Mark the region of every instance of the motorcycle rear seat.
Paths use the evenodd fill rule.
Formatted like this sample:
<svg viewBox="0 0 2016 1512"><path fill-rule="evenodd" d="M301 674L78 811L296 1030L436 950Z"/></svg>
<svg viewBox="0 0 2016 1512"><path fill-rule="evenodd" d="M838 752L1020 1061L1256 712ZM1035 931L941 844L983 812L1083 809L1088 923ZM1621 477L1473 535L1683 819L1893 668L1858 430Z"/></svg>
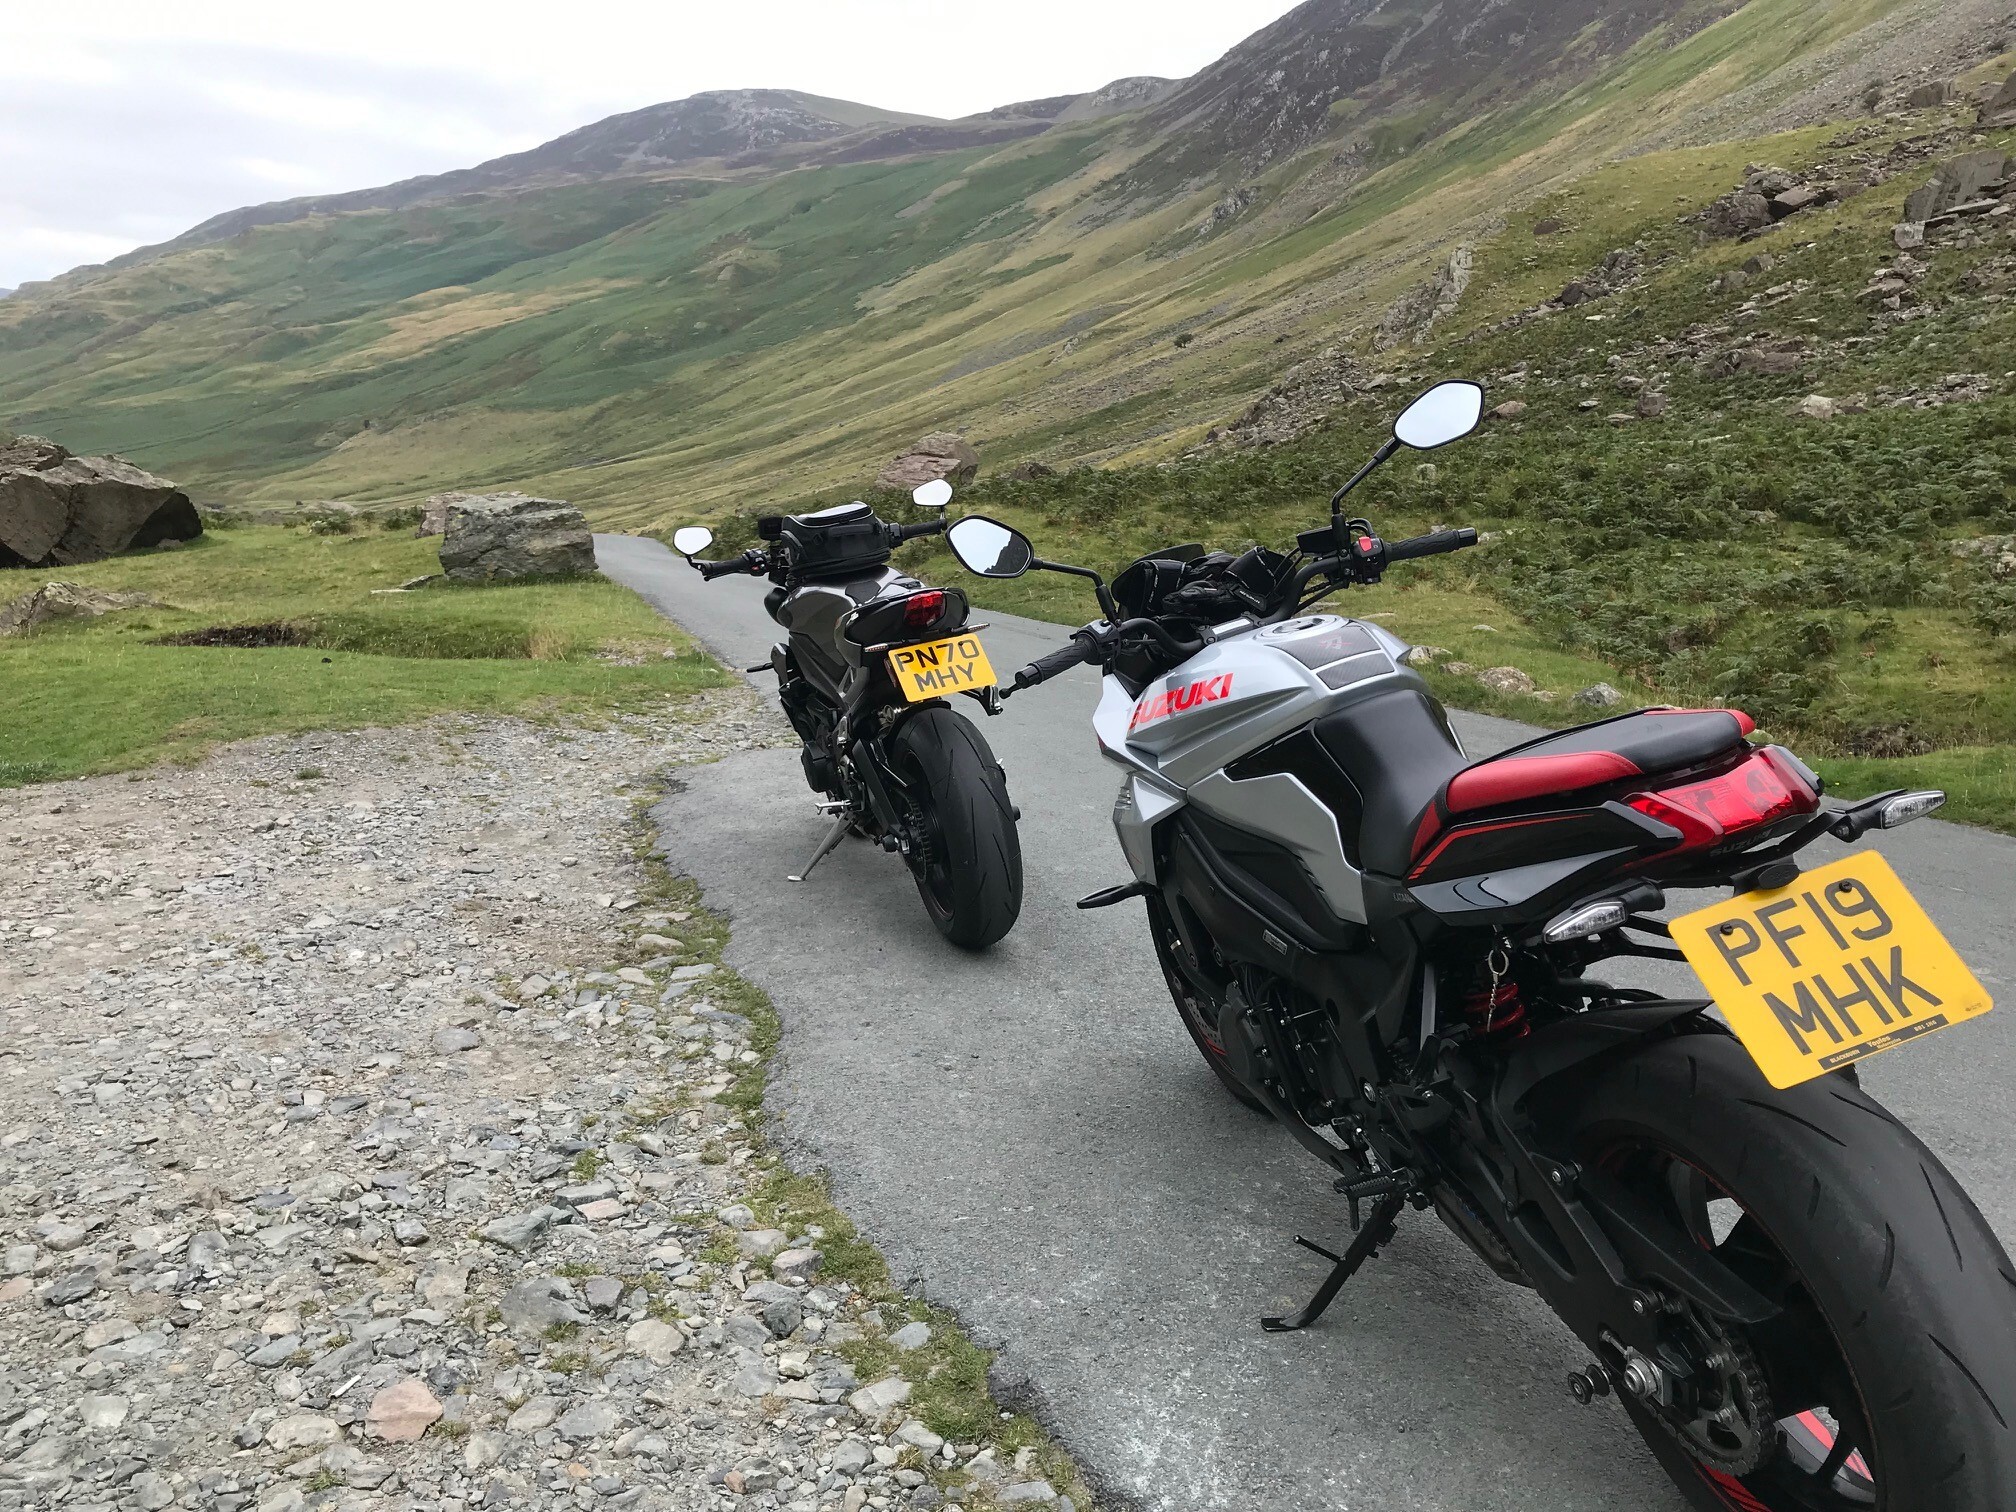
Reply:
<svg viewBox="0 0 2016 1512"><path fill-rule="evenodd" d="M1755 725L1738 711L1647 710L1540 737L1474 764L1464 760L1439 709L1423 690L1398 687L1317 723L1318 738L1361 795L1364 806L1359 835L1359 854L1366 870L1389 876L1404 876L1421 850L1458 816L1704 764L1737 751Z"/></svg>
<svg viewBox="0 0 2016 1512"><path fill-rule="evenodd" d="M1467 767L1450 778L1440 796L1440 807L1452 816L1626 780L1696 767L1739 749L1755 723L1738 710L1651 709L1544 736Z"/></svg>

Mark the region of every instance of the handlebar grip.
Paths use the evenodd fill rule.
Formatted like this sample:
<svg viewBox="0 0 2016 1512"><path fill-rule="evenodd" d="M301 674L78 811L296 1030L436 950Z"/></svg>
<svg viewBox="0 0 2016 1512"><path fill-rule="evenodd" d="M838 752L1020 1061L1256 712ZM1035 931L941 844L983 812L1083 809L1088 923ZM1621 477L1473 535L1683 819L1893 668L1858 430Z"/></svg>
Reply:
<svg viewBox="0 0 2016 1512"><path fill-rule="evenodd" d="M701 574L704 580L710 581L716 578L737 573L747 574L752 571L747 555L723 561L708 561L695 559L692 564Z"/></svg>
<svg viewBox="0 0 2016 1512"><path fill-rule="evenodd" d="M1387 543L1386 553L1388 561L1400 561L1450 552L1477 545L1479 533L1471 527L1437 532L1419 537Z"/></svg>
<svg viewBox="0 0 2016 1512"><path fill-rule="evenodd" d="M1037 659L1016 673L1013 680L1013 687L1018 690L1034 686L1052 677L1088 661L1094 654L1094 648L1088 641L1075 639L1072 642Z"/></svg>
<svg viewBox="0 0 2016 1512"><path fill-rule="evenodd" d="M941 534L946 530L948 522L943 519L912 525L898 525L891 527L897 544L928 535Z"/></svg>

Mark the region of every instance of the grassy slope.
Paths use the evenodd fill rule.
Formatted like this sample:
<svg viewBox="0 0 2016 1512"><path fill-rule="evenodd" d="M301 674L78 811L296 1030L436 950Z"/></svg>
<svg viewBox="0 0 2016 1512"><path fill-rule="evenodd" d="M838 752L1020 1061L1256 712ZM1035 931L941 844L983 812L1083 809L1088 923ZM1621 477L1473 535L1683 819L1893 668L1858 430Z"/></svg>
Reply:
<svg viewBox="0 0 2016 1512"><path fill-rule="evenodd" d="M0 416L83 447L120 449L218 494L265 501L324 496L412 498L439 487L508 481L562 493L616 524L660 524L675 507L790 495L863 477L876 459L926 427L966 425L994 458L1161 455L1234 409L1287 362L1374 318L1459 228L1588 169L1662 117L1750 82L1787 54L1852 30L1896 1L1753 0L1742 11L1675 46L1646 43L1567 97L1529 99L1395 156L1393 123L1369 119L1255 182L1256 205L1223 231L1195 234L1217 190L1113 218L1106 194L1142 149L1126 120L1064 129L1001 151L793 172L765 182L576 185L511 201L321 218L104 277L70 295L0 310ZM1390 162L1343 193L1325 177L1329 154L1356 141L1388 145Z"/></svg>
<svg viewBox="0 0 2016 1512"><path fill-rule="evenodd" d="M537 714L632 707L727 684L724 672L626 590L599 579L373 596L373 591L438 568L429 543L383 534L319 537L274 528L219 533L179 552L138 556L61 570L63 580L150 594L164 606L49 626L26 638L0 640L0 786L129 768L161 758L192 759L216 742L266 733L395 724L441 712ZM303 627L309 646L259 650L156 645L180 631L285 620ZM36 588L52 573L0 570L0 603ZM597 657L607 647L637 666Z"/></svg>

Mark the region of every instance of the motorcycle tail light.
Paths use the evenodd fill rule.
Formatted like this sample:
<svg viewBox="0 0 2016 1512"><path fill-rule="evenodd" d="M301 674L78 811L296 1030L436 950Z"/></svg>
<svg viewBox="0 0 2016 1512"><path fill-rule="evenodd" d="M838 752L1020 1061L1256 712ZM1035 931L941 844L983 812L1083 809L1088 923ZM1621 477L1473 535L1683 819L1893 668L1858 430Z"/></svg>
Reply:
<svg viewBox="0 0 2016 1512"><path fill-rule="evenodd" d="M1785 753L1772 746L1756 751L1728 771L1717 776L1669 788L1635 794L1626 801L1630 807L1681 832L1681 851L1714 848L1736 835L1793 815L1813 813L1819 806L1819 794Z"/></svg>
<svg viewBox="0 0 2016 1512"><path fill-rule="evenodd" d="M905 629L923 629L933 625L943 616L945 605L945 594L939 590L931 590L911 595L906 602L904 614Z"/></svg>

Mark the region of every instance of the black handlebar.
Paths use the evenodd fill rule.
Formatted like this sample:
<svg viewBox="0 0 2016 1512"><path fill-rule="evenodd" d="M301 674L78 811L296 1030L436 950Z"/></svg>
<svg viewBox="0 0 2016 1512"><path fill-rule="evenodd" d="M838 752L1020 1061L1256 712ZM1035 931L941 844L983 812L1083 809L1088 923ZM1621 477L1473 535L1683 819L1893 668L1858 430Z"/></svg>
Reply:
<svg viewBox="0 0 2016 1512"><path fill-rule="evenodd" d="M947 529L948 522L943 518L915 525L903 525L897 524L888 526L892 544L898 544L928 535L941 534Z"/></svg>
<svg viewBox="0 0 2016 1512"><path fill-rule="evenodd" d="M704 579L710 581L719 577L735 574L753 574L764 570L765 553L753 550L731 559L719 561L692 559L691 563Z"/></svg>
<svg viewBox="0 0 2016 1512"><path fill-rule="evenodd" d="M1419 537L1387 543L1386 554L1387 561L1402 561L1455 551L1476 545L1479 539L1476 529L1462 528L1437 532Z"/></svg>
<svg viewBox="0 0 2016 1512"><path fill-rule="evenodd" d="M1076 637L1068 644L1038 658L1015 674L1012 685L1014 691L1035 686L1063 672L1090 661L1096 653L1096 647L1090 636Z"/></svg>

